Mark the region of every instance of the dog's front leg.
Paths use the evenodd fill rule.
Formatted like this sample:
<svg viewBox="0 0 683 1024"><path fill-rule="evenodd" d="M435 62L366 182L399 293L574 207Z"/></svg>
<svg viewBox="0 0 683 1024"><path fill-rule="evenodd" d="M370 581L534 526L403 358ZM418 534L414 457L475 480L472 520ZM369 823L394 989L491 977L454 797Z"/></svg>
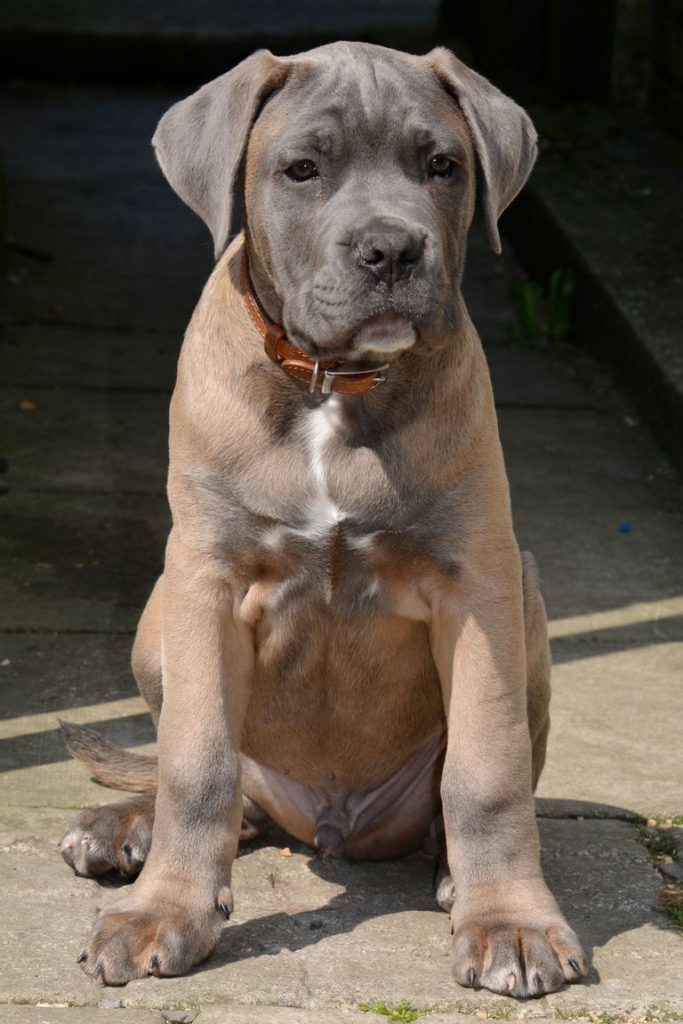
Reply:
<svg viewBox="0 0 683 1024"><path fill-rule="evenodd" d="M101 916L81 957L85 969L106 983L119 984L147 974L180 975L211 953L232 903L230 881L241 821L239 742L248 698L253 661L253 646L249 630L239 621L219 569L206 555L189 549L173 533L168 545L163 583L163 704L159 724L159 787L150 855L137 882L114 907Z"/></svg>
<svg viewBox="0 0 683 1024"><path fill-rule="evenodd" d="M575 981L586 973L586 959L579 942L562 915L543 879L532 791L531 746L528 726L521 568L519 553L513 542L496 549L478 550L464 559L457 587L433 602L431 629L433 652L442 683L448 729L448 741L442 780L442 796L448 857L455 899L452 910L454 973L458 983L519 997L536 996L559 989L565 981Z"/></svg>

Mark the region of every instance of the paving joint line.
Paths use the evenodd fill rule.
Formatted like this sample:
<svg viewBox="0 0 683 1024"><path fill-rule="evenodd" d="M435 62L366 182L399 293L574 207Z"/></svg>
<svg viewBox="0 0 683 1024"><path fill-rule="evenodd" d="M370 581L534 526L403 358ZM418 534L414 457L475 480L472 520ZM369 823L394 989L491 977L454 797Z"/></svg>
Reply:
<svg viewBox="0 0 683 1024"><path fill-rule="evenodd" d="M139 394L137 393L171 395L173 389L137 386L118 386L86 385L66 383L62 384L21 381L16 382L4 381L0 386L0 391L21 388L59 393L68 392L125 393Z"/></svg>
<svg viewBox="0 0 683 1024"><path fill-rule="evenodd" d="M608 411L596 405L588 403L575 403L543 402L536 403L528 402L502 401L496 401L495 406L499 409L543 411L578 412L584 412L588 411L603 414L607 413Z"/></svg>
<svg viewBox="0 0 683 1024"><path fill-rule="evenodd" d="M66 328L86 332L99 331L112 334L133 335L140 334L182 338L185 332L185 327L174 329L156 329L150 326L139 326L93 323L84 322L73 320L59 320L38 318L28 321L16 320L2 326L5 330L18 329L28 329L39 327L62 329ZM190 309L188 315L188 323L192 312Z"/></svg>
<svg viewBox="0 0 683 1024"><path fill-rule="evenodd" d="M109 497L167 497L165 489L158 491L130 491L63 487L59 488L26 488L9 486L3 494L22 495L26 494L49 495L80 495L88 497L96 496Z"/></svg>
<svg viewBox="0 0 683 1024"><path fill-rule="evenodd" d="M103 630L91 629L69 629L71 628L48 630L37 627L4 627L0 629L0 636L4 635L8 636L15 635L48 636L52 637L61 635L78 637L79 636L135 636L136 629Z"/></svg>

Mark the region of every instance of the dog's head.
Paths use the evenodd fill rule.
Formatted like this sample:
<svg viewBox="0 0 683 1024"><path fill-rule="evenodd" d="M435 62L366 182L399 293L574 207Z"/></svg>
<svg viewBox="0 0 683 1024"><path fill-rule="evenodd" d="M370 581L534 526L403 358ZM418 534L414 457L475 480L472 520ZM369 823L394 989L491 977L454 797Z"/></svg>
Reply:
<svg viewBox="0 0 683 1024"><path fill-rule="evenodd" d="M225 249L230 231L233 193L243 177L247 231L257 291L271 316L281 322L293 343L319 357L358 354L383 357L410 347L418 341L438 345L454 328L468 230L473 213L477 183L491 245L500 252L497 219L527 180L536 155L536 136L530 120L522 109L445 49L437 49L422 58L363 43L337 43L284 59L262 50L169 110L160 122L152 143L168 182L212 230L217 259Z"/></svg>

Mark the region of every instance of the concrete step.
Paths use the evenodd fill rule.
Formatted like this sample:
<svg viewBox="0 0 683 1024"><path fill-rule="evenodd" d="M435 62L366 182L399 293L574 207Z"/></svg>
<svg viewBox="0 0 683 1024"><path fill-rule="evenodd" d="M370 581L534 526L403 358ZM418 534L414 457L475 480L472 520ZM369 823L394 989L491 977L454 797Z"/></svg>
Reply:
<svg viewBox="0 0 683 1024"><path fill-rule="evenodd" d="M358 0L329 0L324 4L312 4L306 0L291 0L286 5L270 0L256 4L248 0L202 0L198 2L153 0L142 5L134 0L112 0L94 5L72 0L55 4L45 0L5 0L0 15L0 44L4 51L4 74L61 78L87 77L132 78L187 78L200 73L206 80L259 47L268 47L279 53L291 53L340 38L376 42L420 51L431 46L437 26L440 5L438 0L376 0L371 4Z"/></svg>
<svg viewBox="0 0 683 1024"><path fill-rule="evenodd" d="M570 107L561 112L537 111L534 115L541 134L541 157L529 185L503 219L504 230L533 279L544 282L555 268L571 268L577 282L572 311L575 335L609 370L672 459L683 470L683 350L680 325L683 320L682 230L679 212L683 203L680 145L641 116L592 108Z"/></svg>

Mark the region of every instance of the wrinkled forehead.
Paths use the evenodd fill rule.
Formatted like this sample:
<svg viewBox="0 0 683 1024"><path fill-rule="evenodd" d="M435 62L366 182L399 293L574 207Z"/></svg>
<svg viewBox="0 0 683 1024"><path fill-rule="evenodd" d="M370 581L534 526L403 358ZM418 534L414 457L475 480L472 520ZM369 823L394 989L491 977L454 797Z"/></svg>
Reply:
<svg viewBox="0 0 683 1024"><path fill-rule="evenodd" d="M257 121L254 131L256 146L265 157L266 147L277 150L288 145L307 145L319 153L332 153L350 143L377 151L383 148L392 149L402 142L412 147L433 146L464 158L471 154L471 142L465 121L456 104L424 61L374 48L358 51L350 47L334 55L297 61L285 86L269 100Z"/></svg>

